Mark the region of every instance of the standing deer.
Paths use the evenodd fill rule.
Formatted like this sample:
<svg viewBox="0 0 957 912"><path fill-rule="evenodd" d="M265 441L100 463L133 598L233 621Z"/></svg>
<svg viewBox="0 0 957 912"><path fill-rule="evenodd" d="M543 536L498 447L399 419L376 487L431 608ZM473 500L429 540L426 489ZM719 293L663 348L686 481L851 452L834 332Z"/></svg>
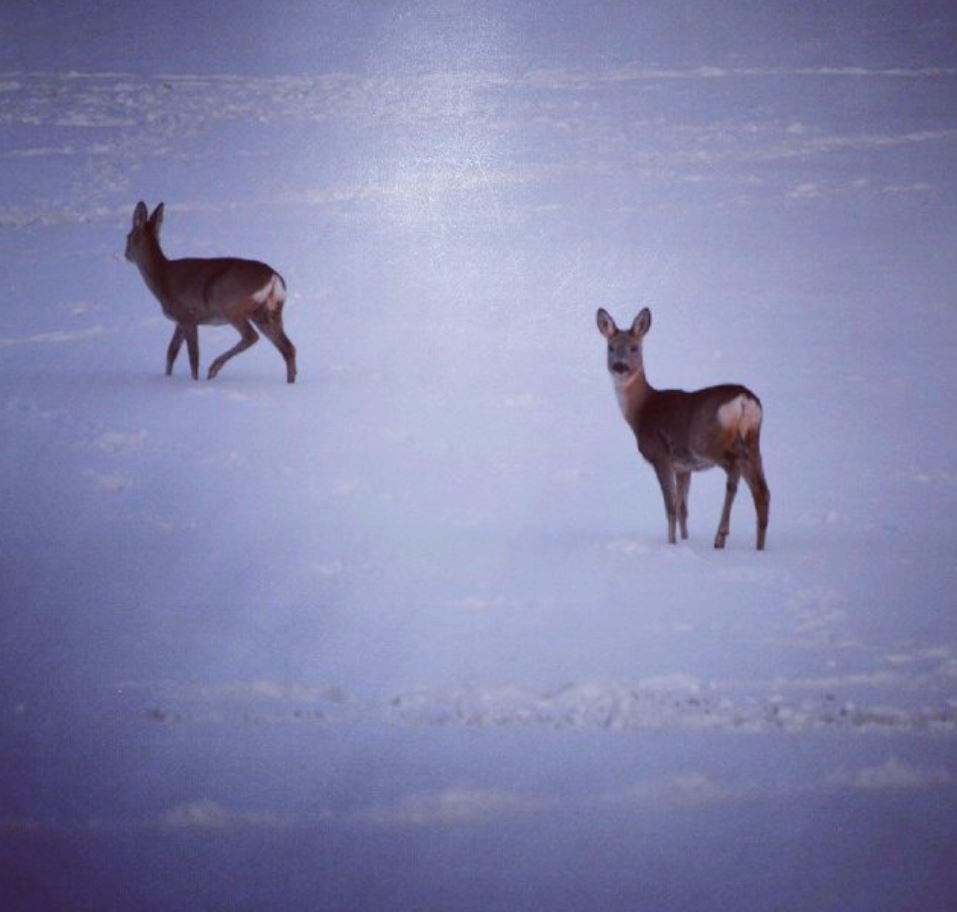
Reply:
<svg viewBox="0 0 957 912"><path fill-rule="evenodd" d="M762 410L759 398L744 386L727 384L709 387L692 392L654 389L646 379L642 357L642 342L651 325L651 310L643 308L629 330L619 330L611 316L603 309L596 311L598 329L608 342L607 362L622 413L636 437L640 453L653 466L663 494L668 523L668 542L676 543L676 520L683 539L687 538L688 498L691 472L719 466L727 472L726 496L713 547L723 548L729 533L730 515L740 476L744 478L752 493L757 514L757 549L764 549L771 496L763 473L760 445Z"/></svg>
<svg viewBox="0 0 957 912"><path fill-rule="evenodd" d="M199 359L198 326L231 324L242 337L236 345L216 358L210 366L207 379L213 379L231 358L255 344L259 338L253 324L276 346L286 363L288 383L294 383L296 375L296 350L283 330L282 311L286 296L286 287L283 278L269 266L260 262L234 258L199 258L167 259L160 246L159 236L164 214L164 204L160 203L149 218L146 205L141 200L134 210L132 228L127 237L125 258L137 265L147 286L160 303L164 314L177 325L167 351L166 376L170 375L184 339L186 341L192 377L198 379Z"/></svg>

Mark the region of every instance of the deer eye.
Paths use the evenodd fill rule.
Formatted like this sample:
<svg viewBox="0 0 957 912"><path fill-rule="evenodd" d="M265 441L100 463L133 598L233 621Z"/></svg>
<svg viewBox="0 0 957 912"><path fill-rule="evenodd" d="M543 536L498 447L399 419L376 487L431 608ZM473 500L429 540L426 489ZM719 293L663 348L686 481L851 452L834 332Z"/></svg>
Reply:
<svg viewBox="0 0 957 912"><path fill-rule="evenodd" d="M638 351L638 347L636 346L631 346L630 348L630 352L633 353L637 353Z"/></svg>

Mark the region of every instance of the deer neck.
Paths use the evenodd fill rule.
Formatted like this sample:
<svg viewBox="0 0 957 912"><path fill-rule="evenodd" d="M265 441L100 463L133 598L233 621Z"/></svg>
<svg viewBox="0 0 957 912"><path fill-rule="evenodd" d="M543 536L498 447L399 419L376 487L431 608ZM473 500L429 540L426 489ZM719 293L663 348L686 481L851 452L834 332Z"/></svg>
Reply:
<svg viewBox="0 0 957 912"><path fill-rule="evenodd" d="M633 424L641 412L649 397L654 391L648 382L643 370L639 370L626 380L620 381L614 380L614 386L617 399L624 418L629 424Z"/></svg>
<svg viewBox="0 0 957 912"><path fill-rule="evenodd" d="M165 280L166 267L169 262L157 242L144 246L136 260L136 264L145 282L155 296L162 302L166 285Z"/></svg>

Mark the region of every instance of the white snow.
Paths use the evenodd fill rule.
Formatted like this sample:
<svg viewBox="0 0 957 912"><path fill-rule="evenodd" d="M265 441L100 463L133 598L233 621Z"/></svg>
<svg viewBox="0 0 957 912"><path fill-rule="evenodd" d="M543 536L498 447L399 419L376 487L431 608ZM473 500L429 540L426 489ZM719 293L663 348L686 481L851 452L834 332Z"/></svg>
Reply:
<svg viewBox="0 0 957 912"><path fill-rule="evenodd" d="M0 838L21 879L0 876L0 895L24 909L82 894L81 908L124 908L103 872L150 870L155 878L121 877L139 907L190 908L187 887L234 907L365 908L945 909L957 899L957 879L940 861L957 841L957 578L954 270L955 70L943 56L796 52L778 65L689 51L683 63L582 50L578 60L540 49L518 63L513 36L483 34L487 53L435 61L366 10L361 54L320 72L120 66L121 61L0 70L0 492L4 530L0 556ZM688 543L667 545L660 493L609 393L604 344L593 328L596 306L624 315L651 306L656 328L644 344L650 382L663 388L742 382L762 397L762 447L772 500L767 552L755 553L753 504L739 493L726 551L711 549L725 485L720 471L692 479ZM137 199L168 202L164 241L168 256L236 256L271 262L288 282L284 319L301 371L293 387L268 343L235 357L214 381L191 381L184 359L164 377L168 326L122 248ZM201 370L237 340L231 328L200 329ZM206 846L185 886L174 876L194 845ZM564 6L559 28L577 34Z"/></svg>

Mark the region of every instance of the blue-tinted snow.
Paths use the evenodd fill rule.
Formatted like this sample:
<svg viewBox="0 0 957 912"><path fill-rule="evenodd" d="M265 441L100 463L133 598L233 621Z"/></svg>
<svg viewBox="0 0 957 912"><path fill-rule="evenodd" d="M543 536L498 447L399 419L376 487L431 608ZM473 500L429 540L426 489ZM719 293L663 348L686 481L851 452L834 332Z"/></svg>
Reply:
<svg viewBox="0 0 957 912"><path fill-rule="evenodd" d="M3 908L566 909L947 909L957 898L952 859L957 838L954 401L957 384L953 275L957 76L955 19L945 3L793 11L706 3L580 6L523 4L288 4L265 20L258 4L238 4L230 18L177 4L143 12L45 3L1 12L0 147L0 469L4 530L0 559L0 828ZM753 552L753 508L741 490L726 552L710 549L724 488L717 471L693 478L690 542L668 547L659 492L615 405L593 316L600 305L625 324L644 305L655 313L645 355L651 381L665 387L744 381L763 397L771 518L767 552ZM169 256L233 254L269 261L288 281L287 330L299 349L300 379L288 388L280 356L264 340L210 383L161 373L171 328L122 251L134 205L167 202L164 243ZM231 329L201 330L202 367L234 342Z"/></svg>

